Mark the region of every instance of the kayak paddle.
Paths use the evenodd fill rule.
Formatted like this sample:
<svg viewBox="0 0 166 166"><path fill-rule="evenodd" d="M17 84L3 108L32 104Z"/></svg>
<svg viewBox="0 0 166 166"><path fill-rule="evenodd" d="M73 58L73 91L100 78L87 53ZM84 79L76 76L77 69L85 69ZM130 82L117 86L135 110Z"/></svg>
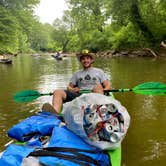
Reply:
<svg viewBox="0 0 166 166"><path fill-rule="evenodd" d="M103 92L129 92L131 91L138 94L149 95L166 95L166 84L158 82L146 82L148 83L143 83L138 85L131 89L116 89L106 90ZM37 91L33 90L26 90L24 91L18 92L14 97L14 101L17 102L29 102L33 100L38 98L39 97L47 95L53 95L53 93L41 93ZM90 90L82 90L81 93L89 93L92 91Z"/></svg>
<svg viewBox="0 0 166 166"><path fill-rule="evenodd" d="M105 93L110 92L129 92L131 91L138 94L149 95L165 95L166 93L166 84L158 82L146 82L148 83L143 83L138 85L131 89L118 89L104 90ZM83 93L89 93L92 91L90 90L83 90L82 94Z"/></svg>
<svg viewBox="0 0 166 166"><path fill-rule="evenodd" d="M52 93L42 93L44 94L37 92L39 91L31 90L24 90L26 91L22 91L15 94L17 95L14 95L14 101L17 102L28 102L33 101L33 100L38 98L39 97L47 95L51 95L50 96L54 94Z"/></svg>

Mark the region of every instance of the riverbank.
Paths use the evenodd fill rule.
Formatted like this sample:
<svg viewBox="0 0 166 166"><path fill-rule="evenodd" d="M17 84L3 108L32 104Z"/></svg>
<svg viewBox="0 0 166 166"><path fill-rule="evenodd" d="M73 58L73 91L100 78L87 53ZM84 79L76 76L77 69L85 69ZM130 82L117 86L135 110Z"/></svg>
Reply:
<svg viewBox="0 0 166 166"><path fill-rule="evenodd" d="M110 58L117 57L128 57L132 58L139 57L156 57L154 58L161 57L166 58L166 48L162 48L157 51L155 51L149 48L143 48L145 49L129 50L123 50L119 51L115 50L108 50L102 51L95 53L95 56L98 57L106 57ZM62 53L61 54L62 57L67 57L76 56L76 52L64 52ZM43 52L39 52L34 54L30 53L30 55L41 55L43 56L47 55L51 55L49 56L56 54L54 53ZM0 55L1 56L5 57L4 56L8 57L13 56L17 56L15 55Z"/></svg>
<svg viewBox="0 0 166 166"><path fill-rule="evenodd" d="M143 48L145 49L125 50L120 51L114 50L108 50L102 51L95 53L94 53L96 57L106 57L110 58L117 57L128 57L132 58L139 57L156 57L154 58L161 57L166 58L166 48L162 48L157 51L155 51L149 48ZM62 57L63 55L68 56L75 56L76 54L77 53L69 52L65 52L67 53L62 53Z"/></svg>
<svg viewBox="0 0 166 166"><path fill-rule="evenodd" d="M146 48L145 49L135 50L125 50L121 51L109 50L96 53L96 57L110 57L108 58L117 57L132 57L130 58L139 57L165 57L166 59L166 49L163 48L157 51L151 50L153 49Z"/></svg>

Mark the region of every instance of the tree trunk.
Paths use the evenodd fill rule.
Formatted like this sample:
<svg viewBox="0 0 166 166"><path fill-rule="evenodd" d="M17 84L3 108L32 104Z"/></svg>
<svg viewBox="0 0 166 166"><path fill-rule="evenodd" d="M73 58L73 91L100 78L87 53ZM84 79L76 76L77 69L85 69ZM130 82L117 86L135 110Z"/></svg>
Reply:
<svg viewBox="0 0 166 166"><path fill-rule="evenodd" d="M137 0L133 0L131 7L131 11L133 18L132 22L133 20L134 24L135 22L136 24L143 33L143 34L148 41L153 45L155 42L154 36L153 35L146 24L145 23L141 17L140 10L139 12L138 2Z"/></svg>

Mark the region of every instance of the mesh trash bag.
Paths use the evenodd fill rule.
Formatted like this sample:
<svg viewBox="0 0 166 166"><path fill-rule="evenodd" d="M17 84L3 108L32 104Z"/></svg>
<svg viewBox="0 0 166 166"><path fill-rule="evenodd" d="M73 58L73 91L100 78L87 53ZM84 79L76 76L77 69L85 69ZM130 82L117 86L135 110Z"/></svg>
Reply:
<svg viewBox="0 0 166 166"><path fill-rule="evenodd" d="M130 117L125 107L122 106L121 103L112 97L111 96L107 96L95 93L90 93L88 94L84 94L70 102L64 104L62 113L67 127L69 129L79 136L86 142L96 147L104 150L115 149L120 146L120 145L126 134L129 127L130 121Z"/></svg>

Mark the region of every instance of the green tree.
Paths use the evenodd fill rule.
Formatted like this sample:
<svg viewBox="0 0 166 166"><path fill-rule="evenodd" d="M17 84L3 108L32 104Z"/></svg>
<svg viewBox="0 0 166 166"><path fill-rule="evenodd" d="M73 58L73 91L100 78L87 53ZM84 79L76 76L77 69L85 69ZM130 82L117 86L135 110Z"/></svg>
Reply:
<svg viewBox="0 0 166 166"><path fill-rule="evenodd" d="M140 34L141 32L141 36L139 35L142 41L144 41L144 44L148 44L152 47L157 44L158 46L161 40L163 40L166 32L165 29L166 23L164 19L166 17L166 13L164 9L165 9L166 5L163 1L157 0L144 0L146 1L138 0L128 0L124 1L118 0L110 0L110 4L109 5L110 9L110 13L112 16L112 22L121 26L127 26L131 21L135 28L133 29L136 34ZM138 43L139 44L139 40Z"/></svg>
<svg viewBox="0 0 166 166"><path fill-rule="evenodd" d="M0 53L16 53L18 51L19 45L19 39L18 41L19 33L19 26L17 20L12 16L10 12L7 11L4 7L0 6L0 43L1 47L0 49Z"/></svg>
<svg viewBox="0 0 166 166"><path fill-rule="evenodd" d="M53 39L55 40L56 44L59 47L57 48L63 50L61 51L66 51L66 49L71 37L71 32L70 34L71 30L69 24L65 24L67 23L59 19L56 19L53 24L54 29L52 35Z"/></svg>
<svg viewBox="0 0 166 166"><path fill-rule="evenodd" d="M21 52L23 51L27 51L30 45L31 45L31 41L30 41L33 29L33 25L37 23L38 22L36 18L34 17L33 12L33 6L40 2L38 1L40 0L19 1L15 0L2 0L4 1L0 1L1 14L0 15L1 16L0 20L1 34L1 42L2 44L1 49L3 46L3 52L6 52L15 53L19 51Z"/></svg>
<svg viewBox="0 0 166 166"><path fill-rule="evenodd" d="M67 0L68 4L69 2L71 16L74 21L74 28L80 41L79 43L81 48L85 47L89 47L92 49L100 50L110 48L108 47L119 48L137 48L146 46L149 47L159 46L159 43L163 40L165 40L166 32L166 24L165 20L166 16L166 9L165 11L166 3L161 0L144 0L146 1L138 0L124 0L126 1L118 0L103 0L99 1L91 0Z"/></svg>
<svg viewBox="0 0 166 166"><path fill-rule="evenodd" d="M6 9L15 10L15 9L20 10L27 10L27 9L32 11L32 8L40 2L40 0L24 0L20 1L16 0L1 0L0 3L0 5L6 8Z"/></svg>
<svg viewBox="0 0 166 166"><path fill-rule="evenodd" d="M50 51L54 49L54 45L52 44L53 42L51 35L53 30L53 27L48 24L44 24L44 25L40 23L35 23L32 28L32 32L30 37L31 48L38 51Z"/></svg>
<svg viewBox="0 0 166 166"><path fill-rule="evenodd" d="M105 0L104 1L98 0L90 0L92 1L86 0L68 0L67 3L68 1L71 10L70 11L70 15L73 19L74 26L74 30L78 37L79 38L78 47L82 49L86 47L87 48L94 50L96 48L97 50L97 43L101 43L100 42L96 42L96 44L93 40L93 37L95 37L94 33L95 35L97 32L97 36L100 36L100 40L102 37L102 36L104 29L105 23L108 19L109 17L106 13L105 7L106 5ZM104 36L102 40L101 40L100 41L104 40ZM95 45L96 46L93 46L93 42Z"/></svg>

